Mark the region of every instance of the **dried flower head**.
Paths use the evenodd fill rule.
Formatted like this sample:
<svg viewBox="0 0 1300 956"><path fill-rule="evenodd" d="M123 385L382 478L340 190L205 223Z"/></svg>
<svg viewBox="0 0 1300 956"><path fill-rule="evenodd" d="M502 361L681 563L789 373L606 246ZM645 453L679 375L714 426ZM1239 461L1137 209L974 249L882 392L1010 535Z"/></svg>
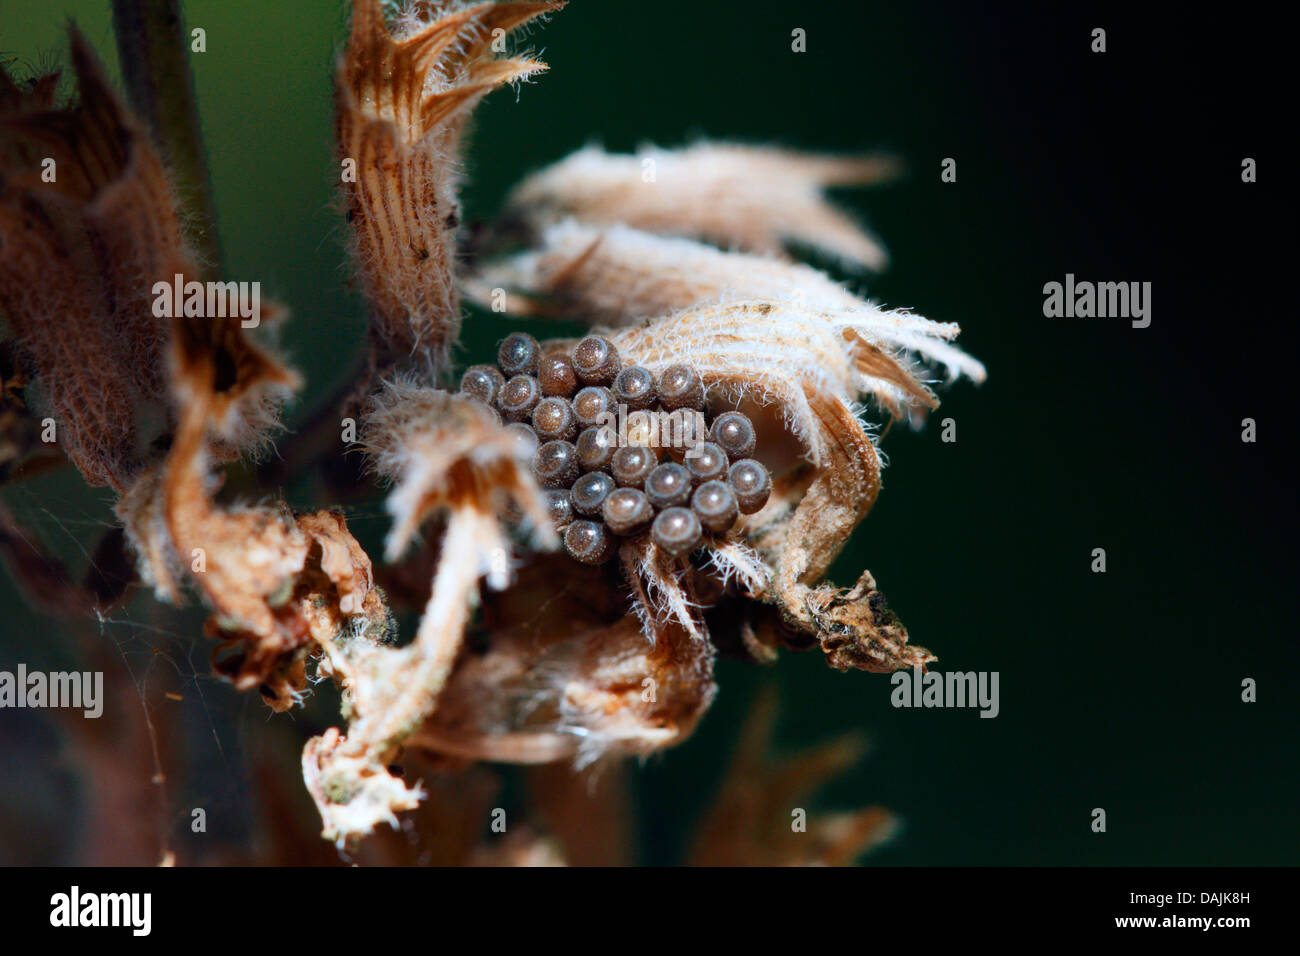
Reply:
<svg viewBox="0 0 1300 956"><path fill-rule="evenodd" d="M386 566L375 567L336 508L296 514L274 494L227 502L221 486L241 481L231 463L266 442L298 377L226 313L155 314L149 294L156 282L196 278L202 267L185 244L167 170L138 120L113 96L83 40L72 37L80 102L56 109L52 75L21 86L0 75L0 309L14 334L0 364L0 472L29 453L28 381L40 385L60 423L62 448L91 483L112 485L140 578L169 603L196 592L209 609L215 669L239 688L256 688L275 711L298 704L312 678L332 678L343 691L343 722L306 742L300 766L329 840L346 847L446 787L404 778L396 764L418 750L438 766L479 760L603 769L619 758L651 754L688 738L717 695L713 663L721 647L770 663L782 649L822 648L830 667L885 672L935 659L913 644L867 570L847 589L824 576L880 492L881 458L869 409L914 422L938 404L935 370L982 381L985 369L953 344L958 327L868 302L824 273L790 260L787 244L812 247L854 268L882 268L882 245L823 196L825 187L879 182L893 173L893 161L711 143L622 157L587 148L525 179L471 248L462 248L457 192L465 123L487 92L545 69L536 59L502 54L506 35L563 5L549 0L472 4L405 0L388 19L379 0L353 0L351 28L336 74L338 151L346 210L370 315L370 364L311 425L310 449L331 448L334 410L361 429L357 447L368 465L348 491L387 484ZM849 761L852 748L841 744L787 767L764 762L760 713L698 859L713 862L843 862L886 832L887 815L876 809L818 820L812 843L795 847L769 826L775 807ZM578 320L592 334L550 341L519 330L459 377L459 392L440 389L460 327L460 288L524 314ZM558 843L524 830L491 849L461 841L447 851L458 859L559 863ZM390 602L421 611L414 639L399 642ZM5 518L0 539L5 555L23 555L20 528ZM469 776L465 807L481 807L483 781ZM43 156L57 159L57 186L39 179ZM63 576L50 572L48 594L71 593ZM524 247L490 260L507 239Z"/></svg>

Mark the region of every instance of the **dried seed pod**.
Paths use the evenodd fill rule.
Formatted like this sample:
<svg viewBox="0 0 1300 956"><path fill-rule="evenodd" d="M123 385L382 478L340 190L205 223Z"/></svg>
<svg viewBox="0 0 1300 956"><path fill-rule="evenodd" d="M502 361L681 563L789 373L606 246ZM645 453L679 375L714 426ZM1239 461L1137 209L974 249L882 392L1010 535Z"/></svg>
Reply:
<svg viewBox="0 0 1300 956"><path fill-rule="evenodd" d="M591 335L581 340L575 348L572 356L573 364L578 380L586 385L611 385L621 368L621 361L617 350L611 342L602 336Z"/></svg>
<svg viewBox="0 0 1300 956"><path fill-rule="evenodd" d="M690 497L692 486L691 474L679 464L670 462L656 466L645 481L644 487L647 497L656 509L662 509L685 505Z"/></svg>
<svg viewBox="0 0 1300 956"><path fill-rule="evenodd" d="M613 542L606 528L598 522L589 520L576 520L569 525L564 535L565 550L572 558L584 564L597 565L609 559L613 553Z"/></svg>
<svg viewBox="0 0 1300 956"><path fill-rule="evenodd" d="M715 418L710 429L709 439L720 446L733 461L751 457L756 447L756 433L753 425L747 416L737 411L728 411Z"/></svg>
<svg viewBox="0 0 1300 956"><path fill-rule="evenodd" d="M541 357L541 348L536 339L529 334L516 332L506 337L498 348L498 365L506 376L526 375L535 375L538 370L538 364Z"/></svg>
<svg viewBox="0 0 1300 956"><path fill-rule="evenodd" d="M605 523L613 533L626 536L641 530L654 519L654 510L644 493L636 488L622 487L614 490L606 498L602 507L602 515Z"/></svg>
<svg viewBox="0 0 1300 956"><path fill-rule="evenodd" d="M580 467L583 471L590 472L601 471L609 468L615 453L618 449L617 438L612 429L605 427L592 427L584 430L578 437L576 445Z"/></svg>
<svg viewBox="0 0 1300 956"><path fill-rule="evenodd" d="M701 484L695 491L691 501L691 507L703 526L711 532L722 533L730 529L734 524L738 514L738 504L736 496L730 484L717 480L710 480Z"/></svg>
<svg viewBox="0 0 1300 956"><path fill-rule="evenodd" d="M571 486L578 473L578 461L576 449L570 442L557 440L544 443L539 447L532 460L532 471L538 482L544 488L566 488Z"/></svg>
<svg viewBox="0 0 1300 956"><path fill-rule="evenodd" d="M538 368L537 377L543 393L548 396L557 396L567 398L573 394L577 387L577 378L571 358L562 353L551 353L540 357Z"/></svg>
<svg viewBox="0 0 1300 956"><path fill-rule="evenodd" d="M495 406L499 393L505 382L505 378L497 367L489 365L475 365L466 370L460 381L460 391L491 406Z"/></svg>
<svg viewBox="0 0 1300 956"><path fill-rule="evenodd" d="M522 422L517 422L506 425L505 429L515 440L515 457L525 461L530 460L540 446L540 441L536 433L530 425Z"/></svg>
<svg viewBox="0 0 1300 956"><path fill-rule="evenodd" d="M573 509L580 515L591 517L599 517L605 500L617 486L612 477L604 472L590 472L577 479L574 483L570 495Z"/></svg>
<svg viewBox="0 0 1300 956"><path fill-rule="evenodd" d="M702 381L699 375L692 367L682 364L676 364L664 369L657 382L657 393L661 405L665 410L672 411L680 409L703 410L704 394Z"/></svg>
<svg viewBox="0 0 1300 956"><path fill-rule="evenodd" d="M535 378L528 375L519 374L509 379L500 391L498 398L498 406L504 417L511 422L528 422L531 418L532 412L540 397L540 389Z"/></svg>
<svg viewBox="0 0 1300 956"><path fill-rule="evenodd" d="M731 465L729 472L729 481L736 495L740 511L746 514L751 514L758 511L765 505L772 490L771 478L766 468L760 463L752 459L743 459Z"/></svg>
<svg viewBox="0 0 1300 956"><path fill-rule="evenodd" d="M632 445L619 448L615 451L610 464L610 473L621 487L641 487L658 463L655 451L647 446Z"/></svg>
<svg viewBox="0 0 1300 956"><path fill-rule="evenodd" d="M701 523L698 518L691 510L680 507L670 507L659 513L653 523L651 530L652 539L658 548L670 554L677 556L689 553L698 545L702 537Z"/></svg>
<svg viewBox="0 0 1300 956"><path fill-rule="evenodd" d="M609 389L602 386L587 386L578 391L571 403L580 428L588 428L602 423L601 418L604 414L613 412L615 401Z"/></svg>
<svg viewBox="0 0 1300 956"><path fill-rule="evenodd" d="M649 371L639 366L631 366L621 370L615 378L611 390L617 402L626 406L629 411L637 411L650 408L656 401L655 381Z"/></svg>
<svg viewBox="0 0 1300 956"><path fill-rule="evenodd" d="M533 410L532 417L533 426L539 437L544 441L558 440L571 441L577 433L577 422L569 402L563 398L551 396L541 399Z"/></svg>
<svg viewBox="0 0 1300 956"><path fill-rule="evenodd" d="M726 452L718 445L712 442L701 442L689 451L684 458L684 465L691 475L694 484L698 486L705 482L725 480L730 462Z"/></svg>
<svg viewBox="0 0 1300 956"><path fill-rule="evenodd" d="M571 498L570 490L565 489L548 489L543 492L545 506L552 524L557 530L563 529L574 520L574 503Z"/></svg>

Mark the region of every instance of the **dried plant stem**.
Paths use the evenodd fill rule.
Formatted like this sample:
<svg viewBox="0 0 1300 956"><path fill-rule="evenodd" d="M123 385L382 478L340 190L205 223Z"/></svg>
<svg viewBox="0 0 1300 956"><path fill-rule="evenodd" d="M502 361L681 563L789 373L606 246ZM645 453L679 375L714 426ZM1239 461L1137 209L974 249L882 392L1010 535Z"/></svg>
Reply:
<svg viewBox="0 0 1300 956"><path fill-rule="evenodd" d="M186 225L187 237L210 277L222 273L222 257L197 107L197 99L186 47L186 34L178 0L112 0L114 24L123 78L132 106L147 121L170 170L182 220Z"/></svg>
<svg viewBox="0 0 1300 956"><path fill-rule="evenodd" d="M411 653L417 663L408 673L402 693L383 713L383 730L377 737L386 741L410 732L430 712L450 673L460 646L477 588L478 567L464 556L473 553L485 532L492 533L496 522L490 519L488 529L483 526L484 519L475 512L454 512L450 515L431 595L420 623Z"/></svg>

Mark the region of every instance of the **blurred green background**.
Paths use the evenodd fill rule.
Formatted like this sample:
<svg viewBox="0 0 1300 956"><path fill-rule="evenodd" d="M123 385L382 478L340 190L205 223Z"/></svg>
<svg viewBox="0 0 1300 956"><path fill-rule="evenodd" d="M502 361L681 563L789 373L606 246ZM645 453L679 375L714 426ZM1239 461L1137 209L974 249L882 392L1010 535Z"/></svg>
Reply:
<svg viewBox="0 0 1300 956"><path fill-rule="evenodd" d="M1279 277L1293 269L1266 230L1278 202L1264 157L1260 184L1240 183L1241 156L1268 156L1274 135L1267 95L1277 66L1240 27L1216 28L1211 56L1199 57L1196 29L1119 8L987 7L952 2L778 3L577 0L529 38L552 68L531 85L494 94L480 110L466 160L465 219L489 217L518 177L595 139L617 151L714 137L831 151L892 150L911 171L900 184L836 196L884 238L894 261L886 275L854 280L874 298L963 326L961 344L988 364L988 384L955 386L927 429L889 432L884 493L835 569L841 584L869 566L914 639L939 654L939 670L1000 671L1001 712L891 709L887 677L829 671L819 654L788 655L772 670L723 661L718 702L693 739L637 771L645 862L672 862L724 770L737 728L760 682L777 681L783 702L778 745L795 748L856 728L874 745L863 764L822 793L814 808L885 804L904 818L902 835L868 859L877 864L1291 864L1300 863L1297 801L1296 518L1293 401L1270 359L1294 359L1293 314L1276 309ZM186 5L188 25L206 29L208 50L193 61L228 270L292 306L282 342L310 383L299 412L345 370L364 329L333 201L332 66L346 19L336 0L195 0ZM65 860L77 838L65 824L77 790L50 762L57 742L35 716L0 713L3 833L25 835L8 862ZM65 57L64 19L71 16L116 71L108 4L102 0L7 0L0 15L0 52L34 65ZM187 704L198 780L238 770L240 739L268 722L260 702L206 681L204 705ZM1044 319L1041 286L1070 272L1083 279L1153 282L1154 325L1137 331L1121 320ZM105 502L67 477L4 494L12 509L66 550L107 520ZM0 664L58 665L57 626L28 609L3 579ZM461 356L480 361L511 325L477 311L467 317ZM201 675L208 648L162 638ZM381 535L386 522L377 508L351 519L363 534ZM149 651L109 625L104 637L141 660ZM1089 31L1107 27L1111 52L1089 54ZM1259 443L1240 442L1240 420L1258 419ZM957 159L958 183L939 182L942 158ZM940 442L939 419L956 420L958 442ZM1094 547L1107 549L1107 574L1089 572ZM1259 702L1241 703L1240 682L1258 680ZM1108 832L1090 831L1092 808L1106 808ZM807 53L791 52L791 29L807 30Z"/></svg>

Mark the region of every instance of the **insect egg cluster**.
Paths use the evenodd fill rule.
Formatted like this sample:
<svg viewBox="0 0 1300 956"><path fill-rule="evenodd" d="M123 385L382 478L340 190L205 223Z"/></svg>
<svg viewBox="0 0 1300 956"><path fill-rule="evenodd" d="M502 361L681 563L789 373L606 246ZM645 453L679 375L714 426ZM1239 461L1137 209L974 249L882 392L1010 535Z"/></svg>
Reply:
<svg viewBox="0 0 1300 956"><path fill-rule="evenodd" d="M531 456L531 470L545 492L552 522L562 534L566 553L583 564L601 564L615 555L617 539L648 532L656 548L674 556L690 554L708 535L727 532L741 514L757 513L767 501L773 485L766 467L753 458L757 439L753 423L741 412L727 411L707 420L703 382L688 365L669 365L657 378L643 367L623 364L614 344L602 336L587 336L570 351L544 349L530 334L513 333L500 344L497 365L476 365L464 372L459 391L492 407L521 442L521 452ZM677 443L663 439L669 428L637 430L647 422L665 422L676 412L677 420L704 421L707 437L696 435Z"/></svg>

